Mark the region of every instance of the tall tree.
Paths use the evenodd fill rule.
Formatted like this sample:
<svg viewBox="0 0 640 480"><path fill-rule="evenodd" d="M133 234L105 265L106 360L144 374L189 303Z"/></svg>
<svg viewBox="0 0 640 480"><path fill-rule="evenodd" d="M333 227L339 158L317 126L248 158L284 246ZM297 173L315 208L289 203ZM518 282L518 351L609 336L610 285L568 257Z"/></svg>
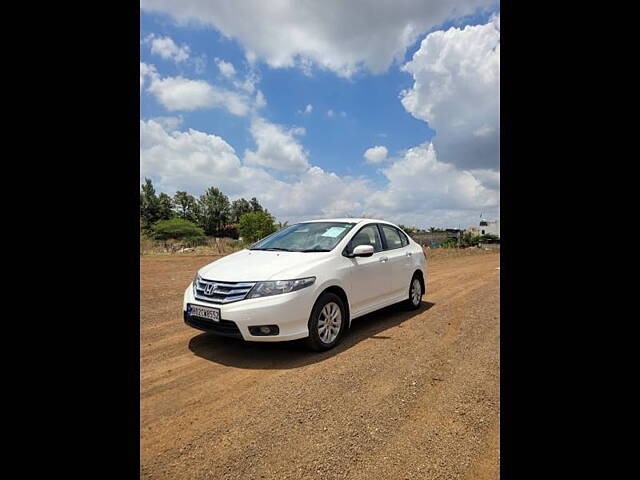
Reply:
<svg viewBox="0 0 640 480"><path fill-rule="evenodd" d="M173 203L174 201L174 207L179 217L192 222L197 222L198 205L196 199L191 195L184 191L178 191L174 196Z"/></svg>
<svg viewBox="0 0 640 480"><path fill-rule="evenodd" d="M205 194L200 197L198 202L200 211L199 214L199 224L204 230L207 235L216 235L229 220L230 214L230 203L228 197L221 192L218 188L210 187Z"/></svg>
<svg viewBox="0 0 640 480"><path fill-rule="evenodd" d="M160 193L158 198L159 208L159 214L160 220L166 220L171 219L174 215L174 209L173 211L174 206L173 202L170 196L165 193Z"/></svg>
<svg viewBox="0 0 640 480"><path fill-rule="evenodd" d="M151 179L145 178L145 182L142 186L142 190L140 193L140 215L142 222L142 228L148 230L157 221L161 219L160 212L161 214L161 207L159 199L156 195Z"/></svg>
<svg viewBox="0 0 640 480"><path fill-rule="evenodd" d="M240 218L243 214L252 212L252 206L250 202L243 198L239 198L241 199L235 200L231 203L231 223L238 223Z"/></svg>
<svg viewBox="0 0 640 480"><path fill-rule="evenodd" d="M253 197L250 202L252 212L260 212L265 210L263 208L255 197Z"/></svg>

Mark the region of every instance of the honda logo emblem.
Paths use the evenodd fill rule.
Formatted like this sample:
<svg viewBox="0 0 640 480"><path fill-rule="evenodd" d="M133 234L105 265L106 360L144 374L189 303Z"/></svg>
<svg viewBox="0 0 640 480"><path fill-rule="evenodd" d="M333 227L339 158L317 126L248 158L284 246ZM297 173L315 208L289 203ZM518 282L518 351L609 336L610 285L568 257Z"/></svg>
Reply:
<svg viewBox="0 0 640 480"><path fill-rule="evenodd" d="M207 283L205 287L204 292L206 295L210 295L215 291L216 285L215 283Z"/></svg>

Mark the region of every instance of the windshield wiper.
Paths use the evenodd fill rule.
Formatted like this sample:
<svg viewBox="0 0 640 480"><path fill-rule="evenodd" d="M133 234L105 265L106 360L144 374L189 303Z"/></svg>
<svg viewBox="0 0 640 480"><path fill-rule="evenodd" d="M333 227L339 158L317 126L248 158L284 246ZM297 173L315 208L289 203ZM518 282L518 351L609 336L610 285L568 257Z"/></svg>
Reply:
<svg viewBox="0 0 640 480"><path fill-rule="evenodd" d="M276 247L271 247L267 248L253 248L249 250L254 250L273 251L293 251L288 249Z"/></svg>
<svg viewBox="0 0 640 480"><path fill-rule="evenodd" d="M304 250L296 250L299 252L328 252L332 250L327 249L306 249Z"/></svg>

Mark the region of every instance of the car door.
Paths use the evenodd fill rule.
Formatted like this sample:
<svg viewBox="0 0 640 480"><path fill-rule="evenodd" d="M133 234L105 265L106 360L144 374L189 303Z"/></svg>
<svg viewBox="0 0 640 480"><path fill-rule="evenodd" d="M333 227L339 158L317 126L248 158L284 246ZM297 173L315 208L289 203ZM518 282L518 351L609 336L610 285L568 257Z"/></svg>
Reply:
<svg viewBox="0 0 640 480"><path fill-rule="evenodd" d="M359 257L349 258L352 264L350 270L351 288L350 301L354 314L384 302L388 298L391 287L391 274L386 254L383 250L382 240L376 224L370 224L361 228L354 236L347 246L347 252L351 253L357 245L372 245L375 253L369 257Z"/></svg>
<svg viewBox="0 0 640 480"><path fill-rule="evenodd" d="M408 294L411 277L411 253L408 247L408 241L401 232L392 225L380 224L380 228L382 233L383 238L384 252L387 256L390 269L391 279L391 296L395 298Z"/></svg>

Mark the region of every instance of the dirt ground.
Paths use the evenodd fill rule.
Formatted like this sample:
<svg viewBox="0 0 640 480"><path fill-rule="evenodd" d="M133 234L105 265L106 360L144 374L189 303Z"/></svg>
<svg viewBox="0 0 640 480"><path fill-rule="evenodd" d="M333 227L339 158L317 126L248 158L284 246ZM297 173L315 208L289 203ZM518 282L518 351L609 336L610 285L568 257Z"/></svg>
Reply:
<svg viewBox="0 0 640 480"><path fill-rule="evenodd" d="M473 253L430 255L426 294L421 308L411 313L394 306L354 320L353 327L338 348L321 354L309 352L300 343L260 344L209 336L183 324L181 310L182 294L198 268L217 257L177 256L141 256L141 478L156 479L499 479L499 253L480 251Z"/></svg>

